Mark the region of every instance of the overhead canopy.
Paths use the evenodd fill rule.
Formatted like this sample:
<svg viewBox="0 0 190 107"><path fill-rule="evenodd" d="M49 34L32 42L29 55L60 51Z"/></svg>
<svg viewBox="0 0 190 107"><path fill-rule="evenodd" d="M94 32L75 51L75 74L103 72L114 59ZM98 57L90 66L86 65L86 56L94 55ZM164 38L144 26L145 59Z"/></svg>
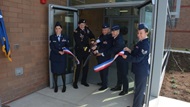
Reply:
<svg viewBox="0 0 190 107"><path fill-rule="evenodd" d="M88 9L101 8L105 8L120 7L135 7L139 8L144 6L145 5L152 2L150 1L152 0L145 0L135 1L136 0L132 1L120 2L114 2L106 3L102 3L90 4L78 5L72 6L78 9Z"/></svg>

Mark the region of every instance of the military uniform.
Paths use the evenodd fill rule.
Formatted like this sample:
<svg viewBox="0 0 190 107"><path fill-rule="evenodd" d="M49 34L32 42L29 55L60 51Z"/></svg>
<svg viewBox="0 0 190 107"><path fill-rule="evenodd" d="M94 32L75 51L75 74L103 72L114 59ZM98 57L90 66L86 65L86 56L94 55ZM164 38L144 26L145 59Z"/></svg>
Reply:
<svg viewBox="0 0 190 107"><path fill-rule="evenodd" d="M59 75L67 72L65 72L66 66L66 57L65 53L64 55L59 54L59 51L63 51L62 47L63 48L64 47L68 47L69 42L67 38L66 40L66 37L62 35L56 36L58 35L53 34L55 35L51 35L50 38L50 46L51 50L50 54L51 66L51 72L55 74L59 74Z"/></svg>
<svg viewBox="0 0 190 107"><path fill-rule="evenodd" d="M65 72L66 68L66 56L63 52L63 48L66 47L68 47L69 41L66 37L61 34L62 29L62 25L58 22L56 22L55 27L55 32L56 34L50 36L50 46L51 52L50 52L51 68L51 72L53 73L54 85L54 92L58 92L58 86L57 82L58 80L58 76L61 75L63 83L63 87L62 92L65 92L66 90L65 78L66 70Z"/></svg>
<svg viewBox="0 0 190 107"><path fill-rule="evenodd" d="M121 90L121 86L123 85L123 89L121 93L118 95L123 95L123 93L124 91L124 95L126 93L128 93L128 80L127 76L128 72L128 65L124 59L121 56L117 57L116 61L117 69L117 83L116 87L115 87L110 90L115 91ZM122 51L125 46L125 43L123 38L121 34L120 34L115 38L113 40L113 45L109 50L105 51L97 50L100 52L98 53L103 53L104 56L115 55L119 52ZM119 26L113 26L112 28L112 32L114 30L119 30Z"/></svg>
<svg viewBox="0 0 190 107"><path fill-rule="evenodd" d="M105 35L101 34L98 39L99 43L98 42L98 47L99 51L103 51L101 52L107 51L112 47L113 43L113 38L111 34L107 34ZM101 71L100 72L100 76L102 83L101 82L102 87L98 90L102 90L107 88L108 80L108 68L105 69ZM108 56L99 56L97 57L98 63L99 64L100 64L110 59L111 57L111 55L106 55ZM105 29L103 28L107 28L110 26L105 25L101 28Z"/></svg>
<svg viewBox="0 0 190 107"><path fill-rule="evenodd" d="M90 48L89 40L94 42L95 38L93 34L89 28L87 27L86 26L84 30L83 30L78 27L74 32L75 48L75 53L80 62L80 63L77 67L74 74L74 79L73 86L74 88L78 88L77 84L78 82L79 77L82 65L82 63L84 63L87 58L89 54ZM87 81L87 77L89 66L88 62L82 69L83 73L82 71L82 78L81 83L86 86L88 86Z"/></svg>
<svg viewBox="0 0 190 107"><path fill-rule="evenodd" d="M142 105L144 97L144 93L146 88L146 84L147 78L149 74L149 68L150 66L148 62L149 57L149 53L150 43L148 38L146 38L140 41L135 45L133 50L132 51L130 55L127 55L127 57L126 61L131 62L132 62L132 71L135 75L135 92L134 96L133 107L142 107ZM144 24L140 24L138 29L140 30L141 29L148 29Z"/></svg>

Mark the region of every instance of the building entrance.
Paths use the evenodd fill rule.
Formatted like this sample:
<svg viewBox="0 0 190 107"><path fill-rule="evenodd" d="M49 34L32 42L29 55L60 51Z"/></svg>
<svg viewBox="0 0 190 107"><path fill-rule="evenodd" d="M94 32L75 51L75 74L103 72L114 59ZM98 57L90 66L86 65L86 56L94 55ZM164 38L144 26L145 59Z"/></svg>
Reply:
<svg viewBox="0 0 190 107"><path fill-rule="evenodd" d="M63 25L65 29L64 32L69 38L71 42L70 50L74 51L73 50L74 43L73 40L73 34L72 34L74 30L77 26L77 22L79 18L83 18L87 20L87 23L90 28L93 32L95 34L96 38L101 34L101 27L103 23L107 23L111 26L115 25L119 25L121 28L121 32L125 41L126 46L132 48L133 46L136 42L136 29L140 19L140 10L139 10L132 6L136 6L142 3L142 1L136 2L138 1L133 2L135 3L131 2L127 4L125 1L126 7L122 4L115 3L115 5L111 4L109 5L111 6L105 5L105 6L98 4L97 5L91 4L93 6L84 6L82 5L70 7L60 6L50 4L49 7L49 34L50 36L53 32L53 26L56 21L60 21ZM95 56L90 59L89 76L88 74L89 83L96 84L101 81L100 80L99 73L95 73L92 68L97 64ZM67 70L67 83L71 83L73 78L73 74L75 66L70 57L68 57L67 60L68 67ZM116 73L117 72L115 63L114 63L110 66L109 79L109 86L114 86L117 80ZM129 75L128 75L130 87L133 88L134 86L134 77L132 73L131 72L131 68L129 64ZM53 84L51 72L50 73L50 87L53 87ZM87 8L82 8L82 7L86 7ZM62 84L61 82L60 80L60 84Z"/></svg>

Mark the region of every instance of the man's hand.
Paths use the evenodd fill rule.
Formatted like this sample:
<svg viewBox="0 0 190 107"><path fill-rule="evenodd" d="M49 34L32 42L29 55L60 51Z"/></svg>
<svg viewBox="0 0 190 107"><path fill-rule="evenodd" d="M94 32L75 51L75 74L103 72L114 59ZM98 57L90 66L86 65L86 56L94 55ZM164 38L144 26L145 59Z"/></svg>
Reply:
<svg viewBox="0 0 190 107"><path fill-rule="evenodd" d="M98 45L93 45L95 46L91 47L92 50L96 50L97 46Z"/></svg>
<svg viewBox="0 0 190 107"><path fill-rule="evenodd" d="M126 46L123 50L128 52L131 53L131 50L127 47Z"/></svg>
<svg viewBox="0 0 190 107"><path fill-rule="evenodd" d="M125 60L127 57L127 55L122 55L122 56Z"/></svg>
<svg viewBox="0 0 190 107"><path fill-rule="evenodd" d="M63 55L65 53L63 51L59 51L59 54Z"/></svg>
<svg viewBox="0 0 190 107"><path fill-rule="evenodd" d="M97 53L96 56L102 56L102 53Z"/></svg>
<svg viewBox="0 0 190 107"><path fill-rule="evenodd" d="M96 50L92 53L97 54L99 53L98 50Z"/></svg>

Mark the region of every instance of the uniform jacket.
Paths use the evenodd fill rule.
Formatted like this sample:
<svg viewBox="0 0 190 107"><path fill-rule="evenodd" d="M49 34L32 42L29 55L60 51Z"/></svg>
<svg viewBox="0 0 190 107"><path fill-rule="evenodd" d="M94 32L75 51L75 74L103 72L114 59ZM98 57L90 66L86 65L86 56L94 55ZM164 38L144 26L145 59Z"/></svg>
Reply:
<svg viewBox="0 0 190 107"><path fill-rule="evenodd" d="M111 34L109 34L105 35L101 34L98 39L100 40L100 43L98 43L98 47L100 51L105 51L111 48L113 44L113 38Z"/></svg>
<svg viewBox="0 0 190 107"><path fill-rule="evenodd" d="M105 56L110 55L114 55L121 51L122 51L125 46L124 40L122 36L122 35L119 34L114 40L113 38L113 43L112 47L108 50L104 51L99 50L98 49L99 53L103 53L104 55Z"/></svg>
<svg viewBox="0 0 190 107"><path fill-rule="evenodd" d="M84 30L82 30L78 27L74 32L75 47L75 49L79 50L79 51L83 50L84 51L88 51L86 50L90 49L89 40L94 41L95 39L94 35L88 27L87 28L86 26Z"/></svg>
<svg viewBox="0 0 190 107"><path fill-rule="evenodd" d="M68 47L69 41L65 36L61 35L60 41L58 41L58 39L57 35L53 34L55 35L51 35L50 38L50 48L51 50L50 55L50 59L51 61L60 62L64 62L65 56L66 55L61 55L60 56L59 51L61 51L63 50L63 47Z"/></svg>
<svg viewBox="0 0 190 107"><path fill-rule="evenodd" d="M146 75L146 77L149 73L149 62L148 64L149 53L150 43L148 38L147 38L143 40L138 42L135 46L130 55L128 55L126 60L130 62L132 62L132 72L136 74L142 75Z"/></svg>

